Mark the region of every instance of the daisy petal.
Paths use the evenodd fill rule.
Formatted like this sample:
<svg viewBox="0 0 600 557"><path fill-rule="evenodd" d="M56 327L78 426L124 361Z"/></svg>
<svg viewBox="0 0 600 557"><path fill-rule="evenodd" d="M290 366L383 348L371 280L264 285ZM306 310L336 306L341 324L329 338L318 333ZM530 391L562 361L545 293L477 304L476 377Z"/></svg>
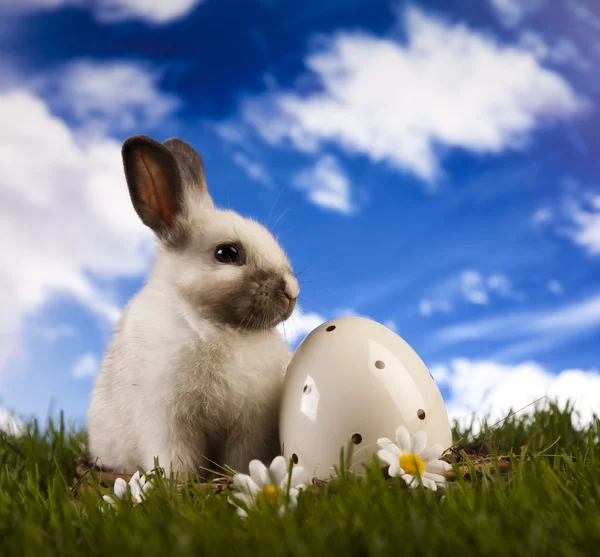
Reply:
<svg viewBox="0 0 600 557"><path fill-rule="evenodd" d="M308 473L306 469L301 466L295 466L292 470L291 479L291 486L298 486L300 485L305 486L308 482Z"/></svg>
<svg viewBox="0 0 600 557"><path fill-rule="evenodd" d="M146 482L142 487L140 491L140 496L143 500L146 497L148 492L154 488L154 487L152 482Z"/></svg>
<svg viewBox="0 0 600 557"><path fill-rule="evenodd" d="M443 451L442 445L438 444L434 444L429 446L425 448L419 453L417 453L423 461L437 460L442 455Z"/></svg>
<svg viewBox="0 0 600 557"><path fill-rule="evenodd" d="M246 506L249 507L251 506L253 502L253 498L249 495L245 493L237 493L233 495L234 499L241 502ZM237 503L230 498L229 500L232 504L236 505Z"/></svg>
<svg viewBox="0 0 600 557"><path fill-rule="evenodd" d="M264 464L259 460L254 459L249 464L249 473L251 478L256 485L261 488L267 486L269 483L269 475L268 470Z"/></svg>
<svg viewBox="0 0 600 557"><path fill-rule="evenodd" d="M388 470L388 474L392 477L394 477L399 476L404 474L404 470L400 467L398 460L395 460L395 461L391 463Z"/></svg>
<svg viewBox="0 0 600 557"><path fill-rule="evenodd" d="M432 480L438 485L444 486L446 479L444 476L426 471L427 472L424 472L422 476L423 478L427 478Z"/></svg>
<svg viewBox="0 0 600 557"><path fill-rule="evenodd" d="M395 436L396 438L396 442L402 454L411 452L411 441L410 436L408 430L405 426L399 426L396 430Z"/></svg>
<svg viewBox="0 0 600 557"><path fill-rule="evenodd" d="M413 488L418 487L419 483L417 479L413 476L408 474L402 474L401 477L406 483L409 487L415 489Z"/></svg>
<svg viewBox="0 0 600 557"><path fill-rule="evenodd" d="M115 496L120 499L122 499L126 496L127 488L127 484L123 478L117 478L114 483L114 488L113 488Z"/></svg>
<svg viewBox="0 0 600 557"><path fill-rule="evenodd" d="M248 515L246 510L251 508L252 501L249 495L243 494L235 494L233 498L228 498L228 502L233 506L234 506L238 515L244 518ZM249 498L247 499L243 498Z"/></svg>
<svg viewBox="0 0 600 557"><path fill-rule="evenodd" d="M387 445L395 444L394 443L394 442L388 438L384 437L382 438L378 438L377 441L376 441L379 446L384 449L387 449Z"/></svg>
<svg viewBox="0 0 600 557"><path fill-rule="evenodd" d="M443 474L448 471L452 469L452 465L450 463L440 460L430 461L425 463L425 467L426 471L435 473L439 474Z"/></svg>
<svg viewBox="0 0 600 557"><path fill-rule="evenodd" d="M377 444L381 447L381 449L385 450L398 457L402 454L401 451L396 444L387 438L381 438L377 440Z"/></svg>
<svg viewBox="0 0 600 557"><path fill-rule="evenodd" d="M423 486L434 491L437 491L437 486L435 481L429 478L423 477L422 478Z"/></svg>
<svg viewBox="0 0 600 557"><path fill-rule="evenodd" d="M247 512L243 509L240 507L236 507L236 513L242 518L247 518Z"/></svg>
<svg viewBox="0 0 600 557"><path fill-rule="evenodd" d="M104 494L103 499L104 501L112 505L114 505L116 502L115 498L113 496L105 495Z"/></svg>
<svg viewBox="0 0 600 557"><path fill-rule="evenodd" d="M427 444L427 436L426 432L421 430L415 433L412 438L411 453L419 455L426 448Z"/></svg>
<svg viewBox="0 0 600 557"><path fill-rule="evenodd" d="M284 456L276 456L273 460L269 468L269 474L272 485L281 486L287 479L287 462Z"/></svg>
<svg viewBox="0 0 600 557"><path fill-rule="evenodd" d="M391 465L398 462L398 457L394 456L393 454L386 450L382 449L377 452L377 454L378 458L389 465Z"/></svg>
<svg viewBox="0 0 600 557"><path fill-rule="evenodd" d="M234 484L241 492L246 493L253 496L257 494L259 490L259 488L249 475L242 474L235 474L232 480Z"/></svg>
<svg viewBox="0 0 600 557"><path fill-rule="evenodd" d="M130 490L131 496L136 501L140 499L140 487L139 483L135 482L130 482L129 486Z"/></svg>
<svg viewBox="0 0 600 557"><path fill-rule="evenodd" d="M297 498L299 494L299 490L297 488L291 487L289 491L289 495L290 499L295 499Z"/></svg>

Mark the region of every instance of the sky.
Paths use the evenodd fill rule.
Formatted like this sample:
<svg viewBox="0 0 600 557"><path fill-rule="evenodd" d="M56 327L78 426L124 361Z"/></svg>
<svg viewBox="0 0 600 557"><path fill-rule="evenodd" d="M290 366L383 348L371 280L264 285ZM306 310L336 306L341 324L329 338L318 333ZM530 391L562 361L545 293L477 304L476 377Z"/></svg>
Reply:
<svg viewBox="0 0 600 557"><path fill-rule="evenodd" d="M406 339L432 371L453 419L500 418L542 397L573 402L584 424L600 411L600 103L600 5L593 0L319 0L2 0L0 7L0 345L0 424L7 429L32 416L43 419L62 410L71 422L82 425L91 389L112 331L126 303L143 285L154 255L154 238L132 209L121 164L120 145L130 135L144 133L161 141L176 135L192 144L204 159L209 190L216 204L260 220L278 236L302 284L298 309L283 329L292 349L321 322L344 315L359 315L382 323Z"/></svg>

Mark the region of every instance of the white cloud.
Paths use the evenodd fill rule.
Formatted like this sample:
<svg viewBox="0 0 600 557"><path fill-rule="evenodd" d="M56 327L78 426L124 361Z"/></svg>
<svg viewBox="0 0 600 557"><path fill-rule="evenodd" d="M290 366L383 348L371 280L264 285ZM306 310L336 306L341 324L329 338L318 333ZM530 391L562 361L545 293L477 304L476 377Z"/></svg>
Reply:
<svg viewBox="0 0 600 557"><path fill-rule="evenodd" d="M347 307L345 308L339 308L333 312L336 318L343 317L359 317L372 320L374 319L370 316L361 312L359 312L352 308Z"/></svg>
<svg viewBox="0 0 600 557"><path fill-rule="evenodd" d="M242 153L234 153L233 161L244 170L248 177L267 186L272 185L271 177L264 167L255 161L252 160Z"/></svg>
<svg viewBox="0 0 600 557"><path fill-rule="evenodd" d="M489 0L492 7L503 24L508 27L514 27L520 24L525 17L541 8L543 4L543 0Z"/></svg>
<svg viewBox="0 0 600 557"><path fill-rule="evenodd" d="M567 206L567 212L572 223L569 231L566 231L576 245L580 246L589 254L593 256L600 256L600 194L587 195L582 201L571 200Z"/></svg>
<svg viewBox="0 0 600 557"><path fill-rule="evenodd" d="M318 313L313 312L305 313L301 308L297 306L290 318L284 323L280 324L277 328L284 337L290 346L294 346L313 330L327 320Z"/></svg>
<svg viewBox="0 0 600 557"><path fill-rule="evenodd" d="M571 178L565 178L564 183L564 191L562 200L553 208L545 207L539 209L534 213L532 221L535 226L540 227L551 224L551 229L556 235L569 240L589 255L593 257L600 255L600 195L594 187L588 189Z"/></svg>
<svg viewBox="0 0 600 557"><path fill-rule="evenodd" d="M193 9L205 0L97 0L93 2L85 0L2 0L0 7L0 13L25 14L40 10L52 10L69 7L88 8L93 9L96 19L102 23L118 23L133 20L137 20L152 24L166 24L182 18L191 13Z"/></svg>
<svg viewBox="0 0 600 557"><path fill-rule="evenodd" d="M525 297L522 293L518 293L514 290L511 282L505 274L497 274L487 277L487 290L505 298L511 298L522 302Z"/></svg>
<svg viewBox="0 0 600 557"><path fill-rule="evenodd" d="M487 304L489 302L489 298L484 278L478 271L468 270L462 273L460 277L460 288L466 300L474 304L483 305Z"/></svg>
<svg viewBox="0 0 600 557"><path fill-rule="evenodd" d="M517 340L517 344L509 349L508 353L514 356L557 347L561 342L585 332L600 327L600 293L575 303L566 304L556 309L541 311L529 311L515 312L497 317L457 324L443 328L432 335L431 339L438 346L448 346L467 341L487 342L491 339L495 341Z"/></svg>
<svg viewBox="0 0 600 557"><path fill-rule="evenodd" d="M51 10L70 5L76 5L81 3L81 0L4 0L0 5L0 11L11 13L26 13L30 11L41 10Z"/></svg>
<svg viewBox="0 0 600 557"><path fill-rule="evenodd" d="M148 64L137 61L93 61L82 59L74 62L41 77L36 78L31 85L33 90L43 96L53 109L66 114L79 125L84 124L86 128L100 133L113 132L129 132L156 127L170 117L181 104L177 97L159 90L158 84L163 74Z"/></svg>
<svg viewBox="0 0 600 557"><path fill-rule="evenodd" d="M532 221L535 226L542 226L550 222L553 218L553 214L551 209L547 207L544 207L539 209L534 213L532 217Z"/></svg>
<svg viewBox="0 0 600 557"><path fill-rule="evenodd" d="M448 301L444 300L438 300L436 301L425 298L419 301L419 312L424 316L429 316L437 312L446 313L450 313L452 310L452 305Z"/></svg>
<svg viewBox="0 0 600 557"><path fill-rule="evenodd" d="M76 362L71 371L71 375L75 378L80 379L95 377L98 372L100 367L100 363L97 357L90 353L86 353Z"/></svg>
<svg viewBox="0 0 600 557"><path fill-rule="evenodd" d="M77 333L76 329L74 327L65 325L60 326L44 327L36 327L35 325L30 329L34 331L35 335L46 340L46 341L53 342L61 338L75 337Z"/></svg>
<svg viewBox="0 0 600 557"><path fill-rule="evenodd" d="M203 2L203 0L101 0L98 4L95 11L98 19L103 22L108 23L113 23L130 20L140 20L148 23L163 24L171 22L184 17L191 13L194 8Z"/></svg>
<svg viewBox="0 0 600 557"><path fill-rule="evenodd" d="M327 155L320 158L312 168L301 171L294 179L295 186L306 191L308 199L313 203L323 208L350 215L354 210L351 200L351 185L347 176L337 160L331 156Z"/></svg>
<svg viewBox="0 0 600 557"><path fill-rule="evenodd" d="M519 0L489 0L492 7L503 23L508 26L515 26L521 21L525 14L523 3Z"/></svg>
<svg viewBox="0 0 600 557"><path fill-rule="evenodd" d="M600 32L600 12L594 12L591 7L584 2L579 0L567 0L566 4L577 19L589 26L594 30Z"/></svg>
<svg viewBox="0 0 600 557"><path fill-rule="evenodd" d="M535 362L524 362L515 366L504 365L491 361L474 361L467 359L454 359L449 366L434 366L432 373L438 384L448 386L450 393L447 404L449 417L468 424L474 416L478 427L480 419L488 417L491 423L501 420L512 411L517 411L544 397L563 406L569 400L581 415L575 424L579 426L587 424L591 421L594 413L600 416L600 373L596 370L566 369L555 375ZM522 413L532 412L536 406L531 406Z"/></svg>
<svg viewBox="0 0 600 557"><path fill-rule="evenodd" d="M521 47L532 52L541 61L548 61L557 64L568 64L577 66L583 69L590 67L590 63L581 53L575 44L571 40L561 37L557 39L551 45L540 33L530 30L525 30L520 34L519 43Z"/></svg>
<svg viewBox="0 0 600 557"><path fill-rule="evenodd" d="M515 291L510 280L505 274L499 273L486 276L476 270L468 269L436 286L433 290L431 296L421 299L419 303L419 310L422 316L429 316L437 312L450 313L456 304L462 301L477 305L488 305L493 297L499 297L522 301L523 295Z"/></svg>
<svg viewBox="0 0 600 557"><path fill-rule="evenodd" d="M549 331L561 329L573 329L594 327L600 325L600 295L596 295L579 302L564 306L559 310L551 312L546 312L538 314L538 319L534 321L535 326L540 330L545 331Z"/></svg>
<svg viewBox="0 0 600 557"><path fill-rule="evenodd" d="M290 346L294 346L316 328L329 319L315 312L305 313L301 308L297 308L287 322L278 326L278 330L282 333ZM360 317L376 321L371 316L360 313L350 308L343 308L332 312L334 318L347 317ZM390 319L381 322L384 326L397 333L398 329L396 322Z"/></svg>
<svg viewBox="0 0 600 557"><path fill-rule="evenodd" d="M243 126L238 123L231 121L223 121L215 123L214 128L215 132L219 135L222 140L233 143L240 144L247 144L248 142L247 130L245 130Z"/></svg>
<svg viewBox="0 0 600 557"><path fill-rule="evenodd" d="M16 417L13 414L2 408L0 408L0 430L12 435L19 435L23 430L23 423Z"/></svg>
<svg viewBox="0 0 600 557"><path fill-rule="evenodd" d="M340 308L333 312L335 318L346 317L358 317L378 322L378 320L373 318L372 316L355 310L351 308ZM381 324L394 332L398 333L398 325L394 320L390 319L386 319L381 322Z"/></svg>
<svg viewBox="0 0 600 557"><path fill-rule="evenodd" d="M281 144L289 139L296 148L313 153L323 142L333 142L350 152L365 155L373 161L386 162L398 169L411 172L430 183L441 175L439 146L459 148L475 153L500 153L508 149L523 149L532 131L547 121L572 117L588 106L560 75L541 66L537 58L525 49L500 44L490 36L479 33L462 24L455 24L430 16L415 8L405 11L406 44L361 33L340 32L321 41L322 48L308 55L306 64L322 85L322 91L297 94L293 92L271 91L257 98L245 100L241 108L243 118L270 144Z"/></svg>
<svg viewBox="0 0 600 557"><path fill-rule="evenodd" d="M549 291L557 295L562 295L564 292L564 288L561 283L557 280L553 279L548 281L546 285Z"/></svg>
<svg viewBox="0 0 600 557"><path fill-rule="evenodd" d="M440 364L429 367L429 371L438 385L442 385L448 383L450 378L450 374L449 370L447 366L442 364Z"/></svg>
<svg viewBox="0 0 600 557"><path fill-rule="evenodd" d="M17 345L22 318L40 309L50 298L61 294L74 298L104 319L114 322L120 316L121 308L96 287L91 277L97 276L108 280L121 276L139 276L147 269L154 245L151 233L139 220L131 204L122 169L120 144L110 139L98 137L87 143L82 143L64 122L52 115L43 101L25 90L16 90L0 95L0 202L3 208L0 224L0 236L11 240L4 242L0 258L0 370Z"/></svg>
<svg viewBox="0 0 600 557"><path fill-rule="evenodd" d="M395 321L389 319L382 322L383 325L388 328L394 332L398 332L398 327Z"/></svg>

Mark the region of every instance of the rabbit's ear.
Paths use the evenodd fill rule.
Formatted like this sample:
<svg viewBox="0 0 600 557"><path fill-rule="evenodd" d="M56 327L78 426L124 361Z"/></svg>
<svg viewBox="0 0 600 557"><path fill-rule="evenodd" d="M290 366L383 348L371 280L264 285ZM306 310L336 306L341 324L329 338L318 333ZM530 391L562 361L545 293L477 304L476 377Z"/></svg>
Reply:
<svg viewBox="0 0 600 557"><path fill-rule="evenodd" d="M177 138L171 138L164 141L163 145L168 148L177 161L184 189L184 197L190 202L197 206L207 209L213 209L214 205L207 188L204 170L204 166L201 157L197 152L189 143Z"/></svg>
<svg viewBox="0 0 600 557"><path fill-rule="evenodd" d="M141 135L136 135L127 139L122 145L122 153L125 175L131 198L134 207L141 220L155 232L160 238L165 239L171 235L175 226L175 217L183 210L183 188L181 174L176 160L171 152L165 146L149 137Z"/></svg>

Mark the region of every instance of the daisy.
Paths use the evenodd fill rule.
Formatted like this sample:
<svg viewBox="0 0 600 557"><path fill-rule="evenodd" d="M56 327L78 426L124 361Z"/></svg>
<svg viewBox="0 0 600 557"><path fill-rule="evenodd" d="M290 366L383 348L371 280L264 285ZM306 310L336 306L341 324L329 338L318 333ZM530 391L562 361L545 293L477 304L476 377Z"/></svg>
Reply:
<svg viewBox="0 0 600 557"><path fill-rule="evenodd" d="M286 459L282 456L276 456L268 469L260 460L252 460L249 465L249 475L243 474L237 474L233 476L233 484L239 491L228 501L237 507L236 512L243 517L247 516L246 510L240 507L236 502L242 502L246 507L262 509L269 505L276 505L279 509L279 515L284 513L286 498L291 509L297 505L297 498L300 490L306 487L305 481L306 475L303 467L294 465L291 474L291 482ZM285 496L290 483L289 498Z"/></svg>
<svg viewBox="0 0 600 557"><path fill-rule="evenodd" d="M140 503L145 497L147 492L152 486L152 481L146 481L146 476L140 476L140 471L135 471L128 484L123 478L116 478L114 485L114 495L106 495L102 498L117 510L119 509L120 503L128 497L128 489L129 491L129 495L134 506Z"/></svg>
<svg viewBox="0 0 600 557"><path fill-rule="evenodd" d="M389 475L394 477L399 476L413 489L419 485L419 475L424 487L434 490L439 486L444 486L445 478L442 474L452 468L450 464L439 459L443 451L442 446L438 444L427 446L427 435L425 431L417 431L411 439L407 427L399 426L396 431L396 444L387 438L381 438L376 441L381 448L377 454L380 459L389 465Z"/></svg>

